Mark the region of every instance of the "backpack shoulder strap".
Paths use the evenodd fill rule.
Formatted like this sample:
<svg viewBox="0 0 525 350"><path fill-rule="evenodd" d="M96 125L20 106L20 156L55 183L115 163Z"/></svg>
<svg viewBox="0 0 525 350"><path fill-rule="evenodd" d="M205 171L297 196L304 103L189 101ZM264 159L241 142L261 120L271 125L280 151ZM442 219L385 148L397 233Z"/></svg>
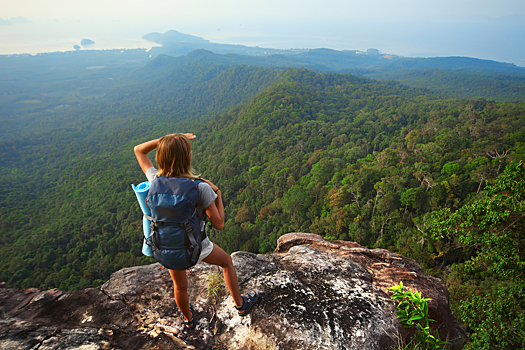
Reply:
<svg viewBox="0 0 525 350"><path fill-rule="evenodd" d="M208 220L205 209L204 211L203 209L203 214L204 230L202 230L202 235L203 239L208 236L207 235L208 225L207 226ZM201 183L206 183L205 181L200 178L194 180L197 185L198 185Z"/></svg>
<svg viewBox="0 0 525 350"><path fill-rule="evenodd" d="M191 217L190 220L186 221L182 226L184 226L187 236L193 248L192 261L195 262L198 260L198 255L201 252L197 249L198 245L195 234L196 234L195 229L191 223L190 224ZM196 214L197 210L194 208L192 216L192 219Z"/></svg>

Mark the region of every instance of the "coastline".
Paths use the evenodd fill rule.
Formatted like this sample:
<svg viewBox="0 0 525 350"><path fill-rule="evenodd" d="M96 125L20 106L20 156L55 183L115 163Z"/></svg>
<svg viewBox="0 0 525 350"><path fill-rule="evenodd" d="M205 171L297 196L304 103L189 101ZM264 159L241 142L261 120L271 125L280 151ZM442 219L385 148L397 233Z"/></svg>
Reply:
<svg viewBox="0 0 525 350"><path fill-rule="evenodd" d="M0 27L0 55L33 55L62 52L75 51L74 46L78 45L81 50L116 50L141 49L148 50L161 45L140 38L145 34L147 29L133 28L118 28L117 23L107 24L94 23L90 25L80 22L56 22L49 20L37 20L33 22ZM95 42L94 44L82 46L81 41L84 37Z"/></svg>

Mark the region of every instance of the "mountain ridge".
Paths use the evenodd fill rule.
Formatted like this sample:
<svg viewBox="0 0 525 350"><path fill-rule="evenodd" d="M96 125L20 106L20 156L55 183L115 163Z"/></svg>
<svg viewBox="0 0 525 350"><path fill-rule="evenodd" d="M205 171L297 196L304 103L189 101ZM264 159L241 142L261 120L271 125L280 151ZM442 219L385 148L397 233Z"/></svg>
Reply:
<svg viewBox="0 0 525 350"><path fill-rule="evenodd" d="M157 33L150 33L145 35L158 43L165 45L160 48L153 48L151 51L175 56L188 54L192 51L201 49L223 54L227 53L266 57L276 54L287 56L295 56L305 59L309 59L313 62L319 63L317 59L322 56L324 60L329 59L339 64L339 69L334 63L330 66L330 70L339 70L353 68L386 68L390 69L409 68L415 68L419 69L430 68L453 69L490 69L500 71L510 71L514 73L525 74L525 67L519 67L514 64L476 58L455 56L445 57L431 57L427 58L415 57L405 57L392 54L386 54L378 52L372 54L357 50L335 50L326 48L306 49L278 49L251 47L241 45L219 44L206 41L195 40L195 46L185 42L181 43L177 38L180 33L176 31L169 31L163 34ZM204 39L189 35L190 38Z"/></svg>

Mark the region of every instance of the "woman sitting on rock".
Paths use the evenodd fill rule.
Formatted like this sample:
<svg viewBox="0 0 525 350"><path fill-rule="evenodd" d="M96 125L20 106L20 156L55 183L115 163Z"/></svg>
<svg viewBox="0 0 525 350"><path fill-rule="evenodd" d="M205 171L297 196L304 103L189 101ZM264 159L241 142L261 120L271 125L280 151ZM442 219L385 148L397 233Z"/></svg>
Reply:
<svg viewBox="0 0 525 350"><path fill-rule="evenodd" d="M157 177L185 178L197 180L200 176L195 175L191 166L192 155L190 140L197 138L190 133L178 133L169 135L134 146L134 151L141 168L151 183ZM206 237L202 242L202 249L199 260L214 265L222 267L226 285L230 292L240 316L246 316L259 297L258 292L253 291L244 296L240 294L236 271L230 255ZM220 230L224 229L224 208L220 189L208 180L202 178L203 182L198 182L198 203L196 209L202 219L204 212L215 229ZM174 290L175 300L187 329L194 329L196 325L193 308L189 301L186 270L178 270L168 269L174 284ZM157 148L156 159L158 171L154 166L146 154ZM201 228L205 223L200 220Z"/></svg>

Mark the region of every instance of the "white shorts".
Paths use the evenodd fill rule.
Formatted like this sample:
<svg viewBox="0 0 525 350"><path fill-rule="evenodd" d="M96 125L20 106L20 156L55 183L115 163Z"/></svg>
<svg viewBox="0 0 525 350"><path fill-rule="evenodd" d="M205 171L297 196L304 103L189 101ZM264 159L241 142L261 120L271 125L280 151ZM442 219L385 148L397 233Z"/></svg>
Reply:
<svg viewBox="0 0 525 350"><path fill-rule="evenodd" d="M206 237L202 242L202 248L200 256L198 262L200 262L204 259L210 255L213 249L213 243Z"/></svg>

